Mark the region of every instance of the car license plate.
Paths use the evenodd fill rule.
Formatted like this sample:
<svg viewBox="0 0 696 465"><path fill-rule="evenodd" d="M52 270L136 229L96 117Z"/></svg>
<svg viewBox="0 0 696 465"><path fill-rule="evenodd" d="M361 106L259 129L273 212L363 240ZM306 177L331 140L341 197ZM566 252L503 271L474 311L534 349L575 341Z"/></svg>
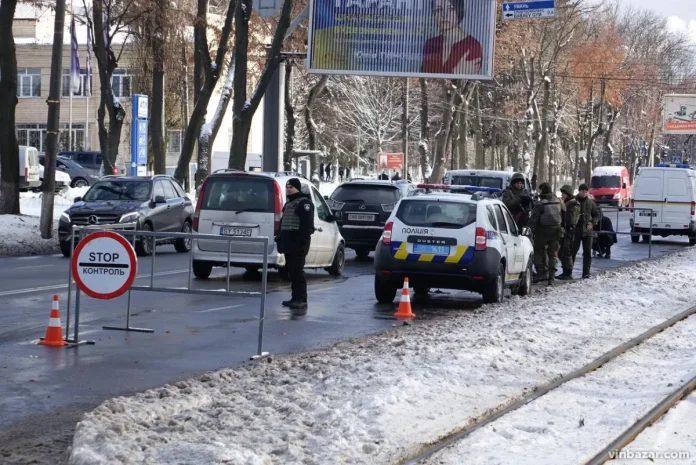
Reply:
<svg viewBox="0 0 696 465"><path fill-rule="evenodd" d="M414 244L413 249L413 253L433 254L438 255L449 255L450 251L450 247L448 246L431 245L421 244Z"/></svg>
<svg viewBox="0 0 696 465"><path fill-rule="evenodd" d="M222 226L220 229L220 235L233 236L242 236L251 237L251 229L247 228L229 227Z"/></svg>
<svg viewBox="0 0 696 465"><path fill-rule="evenodd" d="M375 215L365 214L348 214L348 220L355 221L374 221L375 219Z"/></svg>
<svg viewBox="0 0 696 465"><path fill-rule="evenodd" d="M639 211L639 216L651 216L655 217L657 216L657 212L641 211L640 213Z"/></svg>

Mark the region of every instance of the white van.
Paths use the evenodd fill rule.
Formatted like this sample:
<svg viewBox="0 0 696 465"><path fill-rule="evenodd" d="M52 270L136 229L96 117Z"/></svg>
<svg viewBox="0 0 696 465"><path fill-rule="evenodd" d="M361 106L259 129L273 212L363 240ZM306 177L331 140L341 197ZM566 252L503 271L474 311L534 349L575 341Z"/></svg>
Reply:
<svg viewBox="0 0 696 465"><path fill-rule="evenodd" d="M632 207L649 209L653 211L643 210L635 211L630 221L633 242L638 242L641 234L645 243L650 239L650 216L652 216L652 235L664 237L675 235L688 236L690 245L696 245L696 172L686 165L660 165L653 167L645 167L640 169L633 188L633 196Z"/></svg>
<svg viewBox="0 0 696 465"><path fill-rule="evenodd" d="M443 180L443 184L452 185L464 185L480 187L489 187L504 190L510 185L510 180L515 173L511 171L479 170L468 170L450 170L445 173ZM523 174L525 179L524 184L527 191L532 195L533 191L530 181L527 176Z"/></svg>
<svg viewBox="0 0 696 465"><path fill-rule="evenodd" d="M278 253L274 238L279 232L282 209L286 201L285 184L292 177L300 178L303 193L310 195L315 207L314 231L305 264L305 268L324 268L332 275L340 276L343 272L345 263L345 243L332 212L319 192L308 180L295 173L283 172L274 173L260 172L249 172L228 169L216 171L206 178L199 193L193 223L193 230L198 233L225 236L254 237L268 237L268 267L277 269L286 275L284 254ZM263 264L263 247L259 244L232 241L228 257L227 242L200 239L192 242L193 274L200 279L208 279L213 267L233 266L246 268L250 273L259 270Z"/></svg>
<svg viewBox="0 0 696 465"><path fill-rule="evenodd" d="M41 185L39 156L38 151L36 148L29 146L19 146L19 164L20 190L24 191L37 188Z"/></svg>

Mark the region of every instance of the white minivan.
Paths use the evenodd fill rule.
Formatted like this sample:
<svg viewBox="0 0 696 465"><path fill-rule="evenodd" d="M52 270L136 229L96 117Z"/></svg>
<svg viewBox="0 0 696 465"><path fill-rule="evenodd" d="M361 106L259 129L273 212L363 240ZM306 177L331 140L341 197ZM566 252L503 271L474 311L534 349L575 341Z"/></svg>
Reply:
<svg viewBox="0 0 696 465"><path fill-rule="evenodd" d="M633 187L633 208L647 210L636 210L630 221L633 242L638 242L641 235L645 243L650 240L650 219L652 215L652 235L664 237L675 235L688 236L690 245L696 245L696 172L687 165L669 165L661 164L654 167L648 167L640 168Z"/></svg>
<svg viewBox="0 0 696 465"><path fill-rule="evenodd" d="M19 163L20 189L21 191L37 188L41 185L39 156L38 151L35 147L27 146L19 146Z"/></svg>
<svg viewBox="0 0 696 465"><path fill-rule="evenodd" d="M271 173L261 172L249 172L228 169L216 171L206 178L199 192L193 223L193 231L204 234L245 237L268 237L268 267L277 269L286 276L285 255L278 253L274 239L279 233L282 210L286 200L285 187L287 181L294 177L300 179L303 193L310 195L315 207L314 233L311 237L310 249L306 259L306 268L325 268L330 274L338 276L343 273L345 262L345 242L331 211L317 189L306 179L294 173L286 172ZM214 266L228 266L228 243L224 241L199 239L192 244L193 273L198 278L207 280ZM242 267L251 273L259 270L263 264L263 245L245 242L232 242L229 254L229 266Z"/></svg>

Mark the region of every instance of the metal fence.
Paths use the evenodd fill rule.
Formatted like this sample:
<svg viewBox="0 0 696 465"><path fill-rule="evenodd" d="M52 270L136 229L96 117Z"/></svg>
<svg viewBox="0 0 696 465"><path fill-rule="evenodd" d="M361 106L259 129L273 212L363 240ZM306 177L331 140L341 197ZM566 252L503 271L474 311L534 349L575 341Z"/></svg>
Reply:
<svg viewBox="0 0 696 465"><path fill-rule="evenodd" d="M193 233L154 232L137 230L134 223L127 223L122 225L112 224L100 226L72 226L72 237L78 240L71 240L71 257L73 256L76 243L91 233L103 231L111 231L130 238L129 242L135 247L138 240L152 240L152 263L150 268L149 285L132 285L127 292L126 324L124 327L104 326L103 329L112 330L118 330L150 333L155 331L147 328L135 328L130 326L131 312L131 295L133 291L223 296L232 296L255 297L260 298L257 354L253 358L267 356L268 352L263 352L263 343L267 286L268 256L268 246L270 241L268 237L253 237L223 236ZM227 266L226 289L213 290L192 288L193 253L189 251L188 270L188 283L186 288L156 286L154 281L157 258L156 245L157 239L165 239L169 240L178 239L191 240L191 249L197 240L227 242L227 263L230 263L232 244L246 243L259 244L263 245L263 264L260 271L262 279L260 291L253 292L245 291L235 291L230 288L230 266ZM91 341L79 341L79 326L81 291L76 288L74 338L69 340L69 327L73 279L72 272L72 266L69 266L66 339L72 345L95 344Z"/></svg>
<svg viewBox="0 0 696 465"><path fill-rule="evenodd" d="M640 236L632 231L625 232L618 231L619 217L621 211L628 211L633 213L634 221L636 212L645 211L649 213L650 219L648 246L648 258L651 258L652 244L653 220L654 209L650 208L620 207L599 207L600 213L600 219L606 211L612 212L616 212L616 223L615 231L605 231L601 230L601 220L600 220L599 229L594 232L599 235L628 235L633 237Z"/></svg>

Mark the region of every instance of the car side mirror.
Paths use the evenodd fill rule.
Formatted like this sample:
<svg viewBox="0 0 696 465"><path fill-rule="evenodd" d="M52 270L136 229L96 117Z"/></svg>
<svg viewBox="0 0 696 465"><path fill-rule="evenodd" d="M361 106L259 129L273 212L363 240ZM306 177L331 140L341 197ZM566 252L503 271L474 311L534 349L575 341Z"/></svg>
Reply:
<svg viewBox="0 0 696 465"><path fill-rule="evenodd" d="M155 196L154 202L155 204L159 204L166 203L164 196Z"/></svg>
<svg viewBox="0 0 696 465"><path fill-rule="evenodd" d="M532 236L532 232L530 228L528 227L523 227L521 231L521 233L523 236L530 237Z"/></svg>
<svg viewBox="0 0 696 465"><path fill-rule="evenodd" d="M82 197L80 196L74 198L74 203L76 203L82 201Z"/></svg>
<svg viewBox="0 0 696 465"><path fill-rule="evenodd" d="M625 183L623 183L622 188L625 189L627 188L627 184Z"/></svg>

